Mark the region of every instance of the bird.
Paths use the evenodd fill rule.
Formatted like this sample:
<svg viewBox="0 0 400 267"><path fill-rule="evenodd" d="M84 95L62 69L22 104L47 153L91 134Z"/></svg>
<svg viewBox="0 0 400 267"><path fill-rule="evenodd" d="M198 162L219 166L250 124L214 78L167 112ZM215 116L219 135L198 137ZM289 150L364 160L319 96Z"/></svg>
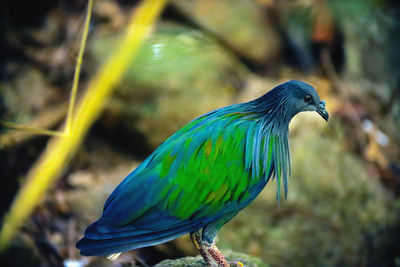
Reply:
<svg viewBox="0 0 400 267"><path fill-rule="evenodd" d="M290 121L297 113L305 111L315 111L327 122L329 115L325 107L326 103L322 101L314 87L302 81L292 80L281 84L254 100L217 109L192 120L167 139L118 185L105 202L102 215L85 230L84 236L76 245L83 256L106 256L114 261L122 252L160 244L188 234L208 266L244 266L239 262L228 262L215 244L215 239L221 228L254 200L271 179L276 181L276 200L281 201L283 191L286 200L288 192L288 179L291 174L288 135Z"/></svg>

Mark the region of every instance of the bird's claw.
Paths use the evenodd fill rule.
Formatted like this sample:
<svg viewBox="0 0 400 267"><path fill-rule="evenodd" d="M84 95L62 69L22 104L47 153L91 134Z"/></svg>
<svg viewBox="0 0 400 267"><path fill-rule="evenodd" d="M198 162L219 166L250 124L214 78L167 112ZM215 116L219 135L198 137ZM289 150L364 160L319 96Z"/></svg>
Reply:
<svg viewBox="0 0 400 267"><path fill-rule="evenodd" d="M240 267L245 267L245 266L242 262L238 261L230 261L228 262L231 267L235 267L233 266Z"/></svg>

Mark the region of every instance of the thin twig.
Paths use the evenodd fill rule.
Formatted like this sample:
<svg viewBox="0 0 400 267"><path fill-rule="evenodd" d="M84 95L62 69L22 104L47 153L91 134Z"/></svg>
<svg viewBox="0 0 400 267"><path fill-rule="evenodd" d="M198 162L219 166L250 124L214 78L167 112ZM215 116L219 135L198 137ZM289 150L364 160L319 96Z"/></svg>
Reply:
<svg viewBox="0 0 400 267"><path fill-rule="evenodd" d="M0 149L7 149L13 146L18 145L32 138L37 134L43 134L43 132L37 133L37 130L41 131L44 129L48 129L52 128L63 120L64 120L67 112L67 103L64 104L48 107L35 116L30 122L30 128L35 128L32 130L21 129L21 131L6 131L0 135ZM14 123L0 123L5 126L15 130ZM58 131L56 131L56 136L61 133Z"/></svg>
<svg viewBox="0 0 400 267"><path fill-rule="evenodd" d="M61 137L65 134L57 131L39 128L32 126L20 124L16 124L11 122L1 122L1 123L4 127L9 128L15 130L24 131L28 131L34 134L46 135L51 136Z"/></svg>
<svg viewBox="0 0 400 267"><path fill-rule="evenodd" d="M83 56L87 40L89 29L90 23L93 4L93 0L89 0L88 4L86 17L83 31L78 55L74 75L69 104L65 131L64 134L69 135L71 131L73 122L72 119L75 104L76 100L77 90L79 82L80 72L83 59Z"/></svg>
<svg viewBox="0 0 400 267"><path fill-rule="evenodd" d="M9 128L13 130L24 131L30 132L32 134L44 135L61 137L68 136L71 131L72 127L72 113L73 115L75 105L77 92L78 90L79 78L81 70L83 58L83 54L85 50L88 35L89 31L90 21L92 14L93 4L93 0L89 0L88 5L81 41L78 56L76 62L75 70L74 75L69 103L68 107L67 120L66 126L64 132L50 130L38 127L27 125L19 124L11 122L0 122L4 127Z"/></svg>
<svg viewBox="0 0 400 267"><path fill-rule="evenodd" d="M4 127L9 128L13 130L26 131L32 134L44 135L53 136L59 137L68 136L71 131L73 125L72 116L74 111L74 107L76 102L77 91L79 82L80 73L83 60L83 56L87 40L89 29L92 11L93 4L93 0L88 0L88 7L81 39L79 52L77 58L74 74L73 81L67 115L66 122L66 126L63 132L50 130L43 128L33 126L25 125L18 124L10 122L0 122Z"/></svg>

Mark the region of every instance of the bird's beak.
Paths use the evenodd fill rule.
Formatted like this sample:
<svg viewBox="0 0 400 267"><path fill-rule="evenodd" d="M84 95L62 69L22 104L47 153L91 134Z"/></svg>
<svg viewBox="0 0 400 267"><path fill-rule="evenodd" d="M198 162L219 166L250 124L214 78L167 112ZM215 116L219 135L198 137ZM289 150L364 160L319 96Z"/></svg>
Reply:
<svg viewBox="0 0 400 267"><path fill-rule="evenodd" d="M325 108L326 104L326 102L325 101L321 101L317 108L316 112L320 115L321 115L321 117L327 121L328 121L329 117L329 115Z"/></svg>

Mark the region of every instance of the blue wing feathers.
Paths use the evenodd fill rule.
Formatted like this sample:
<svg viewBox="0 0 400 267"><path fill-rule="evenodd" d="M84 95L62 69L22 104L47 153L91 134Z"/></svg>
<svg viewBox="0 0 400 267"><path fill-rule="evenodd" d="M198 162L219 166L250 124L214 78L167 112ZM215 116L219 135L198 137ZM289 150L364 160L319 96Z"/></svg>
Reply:
<svg viewBox="0 0 400 267"><path fill-rule="evenodd" d="M203 225L198 222L187 222L187 224L182 226L182 225L163 231L153 231L146 234L142 234L138 235L134 232L126 232L124 236L118 235L103 239L90 239L86 237L82 239L77 243L77 247L81 250L81 254L89 256L94 255L103 256L122 251L159 244L173 239L202 227Z"/></svg>

